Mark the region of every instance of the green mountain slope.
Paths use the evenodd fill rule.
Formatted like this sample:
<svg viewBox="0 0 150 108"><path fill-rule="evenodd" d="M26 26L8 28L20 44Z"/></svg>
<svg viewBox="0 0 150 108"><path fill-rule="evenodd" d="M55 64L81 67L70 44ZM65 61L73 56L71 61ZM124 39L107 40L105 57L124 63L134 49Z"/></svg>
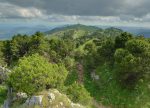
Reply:
<svg viewBox="0 0 150 108"><path fill-rule="evenodd" d="M75 24L77 25L72 25L59 28L56 28L52 30L45 32L48 36L49 37L61 37L65 38L63 37L69 38L73 38L74 39L79 38L85 36L87 36L93 33L98 30L99 30L99 28L94 26L87 26L79 24Z"/></svg>
<svg viewBox="0 0 150 108"><path fill-rule="evenodd" d="M49 31L45 32L47 34L51 34L62 31L74 29L77 29L89 31L95 31L99 29L98 27L93 26L89 26L78 24L74 24L76 25L62 26L64 27L55 28Z"/></svg>
<svg viewBox="0 0 150 108"><path fill-rule="evenodd" d="M78 24L74 25L66 26L62 27L53 29L49 31L48 31L44 33L48 35L46 36L50 38L52 37L67 38L67 39L69 38L73 39L82 38L91 38L96 37L94 38L105 37L115 37L119 35L123 32L121 29L113 28L113 27L105 29L102 29L98 27L94 26L89 26Z"/></svg>

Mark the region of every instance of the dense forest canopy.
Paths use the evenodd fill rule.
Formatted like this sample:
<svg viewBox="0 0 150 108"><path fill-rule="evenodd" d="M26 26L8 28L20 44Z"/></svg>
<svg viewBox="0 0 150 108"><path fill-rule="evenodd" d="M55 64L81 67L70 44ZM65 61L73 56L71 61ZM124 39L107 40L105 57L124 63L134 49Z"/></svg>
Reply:
<svg viewBox="0 0 150 108"><path fill-rule="evenodd" d="M45 33L37 32L31 36L27 35L23 35L19 34L14 36L11 40L6 40L0 41L0 66L7 66L12 72L8 74L8 79L0 78L0 83L8 86L13 88L14 92L24 92L30 95L34 94L39 91L46 89L52 88L56 88L68 95L70 99L74 101L89 107L90 108L94 108L94 102L115 108L150 108L150 84L150 39L142 36L134 36L134 35L115 28L101 29L96 27L80 25L76 25L74 26L61 28L50 31Z"/></svg>

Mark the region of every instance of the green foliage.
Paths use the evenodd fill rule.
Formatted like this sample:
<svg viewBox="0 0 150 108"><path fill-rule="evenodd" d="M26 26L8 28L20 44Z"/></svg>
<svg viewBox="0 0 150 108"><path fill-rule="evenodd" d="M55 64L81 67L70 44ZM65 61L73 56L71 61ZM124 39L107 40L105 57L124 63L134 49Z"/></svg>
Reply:
<svg viewBox="0 0 150 108"><path fill-rule="evenodd" d="M64 58L63 63L68 70L70 70L74 67L75 63L75 60L73 58L66 56L68 57Z"/></svg>
<svg viewBox="0 0 150 108"><path fill-rule="evenodd" d="M133 55L137 56L141 56L148 52L150 50L150 46L148 42L144 40L137 39L133 39L131 40L126 43L126 47Z"/></svg>
<svg viewBox="0 0 150 108"><path fill-rule="evenodd" d="M29 43L30 41L28 36L26 35L21 36L23 35L16 35L18 36L14 36L11 41L10 44L12 55L14 55L14 58L18 58L21 57L27 53L29 49Z"/></svg>
<svg viewBox="0 0 150 108"><path fill-rule="evenodd" d="M149 71L149 68L148 68L150 64L149 59L150 59L149 52L149 46L148 42L142 39L143 40L137 39L133 39L128 41L124 44L126 45L125 49L117 49L114 56L116 64L116 68L118 72L118 76L122 83L122 85L126 85L124 86L129 87L133 86L132 88L137 84L140 79L147 75L146 73Z"/></svg>
<svg viewBox="0 0 150 108"><path fill-rule="evenodd" d="M71 71L69 72L65 82L65 86L67 86L71 85L78 80L78 76L77 71L76 69L71 69L73 70L69 70Z"/></svg>
<svg viewBox="0 0 150 108"><path fill-rule="evenodd" d="M67 94L72 101L76 103L80 103L84 105L88 105L87 106L91 104L92 100L92 99L89 93L84 87L84 86L75 82L76 83L74 83L68 87L67 92Z"/></svg>
<svg viewBox="0 0 150 108"><path fill-rule="evenodd" d="M126 71L127 72L135 69L136 68L137 68L138 59L136 58L130 53L126 50L122 49L117 49L114 56L115 57L115 61L117 66L120 67L122 72Z"/></svg>
<svg viewBox="0 0 150 108"><path fill-rule="evenodd" d="M75 56L75 59L78 61L82 61L84 57L84 53L85 53L83 49L80 48L78 49L74 52Z"/></svg>
<svg viewBox="0 0 150 108"><path fill-rule="evenodd" d="M125 32L115 38L115 47L118 48L124 48L125 46L125 44L128 40L132 39L132 35L129 33Z"/></svg>
<svg viewBox="0 0 150 108"><path fill-rule="evenodd" d="M66 39L62 40L58 38L53 38L49 40L50 45L50 49L49 54L50 54L50 58L52 61L57 63L65 58L67 58L74 55L72 55L72 54L75 47L75 43L73 41L69 40Z"/></svg>
<svg viewBox="0 0 150 108"><path fill-rule="evenodd" d="M99 29L98 27L91 26L87 26L79 24L75 24L77 25L72 25L64 27L57 28L50 31L46 32L49 36L50 34L50 38L52 36L59 37L63 37L64 39L64 37L68 39L69 38L73 39L83 37L87 35L89 33L91 33Z"/></svg>
<svg viewBox="0 0 150 108"><path fill-rule="evenodd" d="M84 50L87 50L89 52L87 53L92 53L96 51L96 45L92 42L87 43L84 47Z"/></svg>
<svg viewBox="0 0 150 108"><path fill-rule="evenodd" d="M38 32L31 36L23 35L17 35L12 38L12 40L2 41L0 43L0 64L2 65L6 63L10 66L15 62L12 72L8 81L10 85L17 91L22 91L27 93L30 95L46 88L56 87L63 91L67 90L67 94L74 102L78 102L82 104L90 104L91 96L98 101L113 108L149 108L149 102L150 98L149 94L150 68L150 39L145 38L142 36L135 37L131 34L115 28L102 29L94 28L90 26L74 25L76 26L71 26L52 30L52 31L48 33L49 37L45 37L43 33ZM75 83L78 79L77 67L74 65L78 62L83 65L84 74L83 85ZM93 73L99 76L99 80L94 80L91 76ZM65 70L67 69L69 73Z"/></svg>
<svg viewBox="0 0 150 108"><path fill-rule="evenodd" d="M86 79L84 84L85 84L86 89L90 92L91 96L93 96L96 100L104 105L109 106L111 106L111 108L146 108L143 106L148 106L149 102L149 94L148 81L147 83L142 81L142 79L140 82L133 91L128 89L122 88L116 79L118 76L113 68L106 64L103 65L101 65L96 68L96 74L100 76L100 79L96 81L93 81L88 74L87 72L85 78Z"/></svg>
<svg viewBox="0 0 150 108"><path fill-rule="evenodd" d="M96 101L100 101L100 95L101 97L100 93L101 95L100 91L99 93L100 87L97 83L99 83L99 80L98 82L94 81L91 77L91 73L92 71L93 70L89 69L89 67L85 67L84 80L84 86L91 95L92 98L93 96Z"/></svg>
<svg viewBox="0 0 150 108"><path fill-rule="evenodd" d="M17 60L21 57L22 57L26 54L27 54L29 50L29 46L30 38L26 35L21 35L19 34L15 36L11 39L13 40L8 41L6 49L6 53L7 53L9 57L8 60L9 62L13 62Z"/></svg>
<svg viewBox="0 0 150 108"><path fill-rule="evenodd" d="M101 102L105 105L110 105L114 108L130 108L130 105L134 103L131 102L134 102L134 95L136 95L136 91L134 94L132 91L125 90L127 89L122 89L118 83L116 79L116 77L113 70L112 69L111 70L109 66L105 65L103 66L101 68L101 66L97 68L97 73L100 75L101 79L100 79L101 81L99 85L100 85L100 89L99 93L101 98L100 99Z"/></svg>
<svg viewBox="0 0 150 108"><path fill-rule="evenodd" d="M2 105L7 96L7 90L5 86L0 85L0 107Z"/></svg>
<svg viewBox="0 0 150 108"><path fill-rule="evenodd" d="M5 48L3 52L5 56L5 59L9 66L10 65L13 63L18 61L20 57L24 57L23 56L35 53L44 54L44 53L49 51L49 47L47 39L46 39L42 33L38 32L36 33L31 37L27 36L28 35L23 35L19 34L14 36L12 39L13 40L9 40L4 42L4 46Z"/></svg>
<svg viewBox="0 0 150 108"><path fill-rule="evenodd" d="M149 44L146 38L137 38L128 33L122 33L121 35L116 37L114 40L109 38L107 38L96 40L96 45L98 49L96 53L100 56L98 56L94 55L86 57L84 57L85 61L84 65L85 65L86 69L85 78L85 86L94 98L100 101L104 104L106 105L110 105L115 108L144 108L140 106L144 105L138 100L142 101L146 101L145 106L148 105L148 100L149 100L148 96L143 96L147 94L148 89L146 85L146 81L149 82L149 65L150 67ZM96 73L100 76L100 80L96 81L92 81L90 73L95 72L97 69ZM90 61L94 61L98 64L96 64ZM141 97L139 96L143 97L140 99L136 97ZM139 82L142 81L142 83Z"/></svg>
<svg viewBox="0 0 150 108"><path fill-rule="evenodd" d="M14 89L14 90L27 93L27 94L32 95L32 94L44 89L47 87L56 87L62 85L66 78L68 73L64 66L57 66L59 65L49 63L46 59L41 56L40 56L37 54L27 57L23 57L23 58L19 60L18 64L14 67L12 71L13 71L10 75L8 80L11 85Z"/></svg>
<svg viewBox="0 0 150 108"><path fill-rule="evenodd" d="M93 41L93 40L90 41L88 41L84 46L84 54L83 61L86 67L88 67L89 70L92 69L97 66L96 60L97 61L96 59L98 58L97 49L97 47Z"/></svg>
<svg viewBox="0 0 150 108"><path fill-rule="evenodd" d="M129 55L129 51L121 48L119 50L118 48L115 52L114 56L115 60L117 63L121 63L123 58L127 55Z"/></svg>
<svg viewBox="0 0 150 108"><path fill-rule="evenodd" d="M103 42L101 46L98 50L99 56L100 54L100 58L101 56L104 61L102 62L108 61L112 61L115 50L115 44L112 39L109 38L107 39Z"/></svg>
<svg viewBox="0 0 150 108"><path fill-rule="evenodd" d="M2 41L0 41L0 64L1 66L6 64L5 61L4 55L4 51L5 47L4 46L4 42Z"/></svg>
<svg viewBox="0 0 150 108"><path fill-rule="evenodd" d="M107 37L115 38L116 36L120 36L122 32L123 33L124 32L120 29L111 27L104 30L104 35L109 36Z"/></svg>
<svg viewBox="0 0 150 108"><path fill-rule="evenodd" d="M29 51L30 49L30 53L37 53L44 54L44 52L48 52L49 50L49 46L48 41L44 36L44 34L40 32L36 32L31 38L30 47Z"/></svg>

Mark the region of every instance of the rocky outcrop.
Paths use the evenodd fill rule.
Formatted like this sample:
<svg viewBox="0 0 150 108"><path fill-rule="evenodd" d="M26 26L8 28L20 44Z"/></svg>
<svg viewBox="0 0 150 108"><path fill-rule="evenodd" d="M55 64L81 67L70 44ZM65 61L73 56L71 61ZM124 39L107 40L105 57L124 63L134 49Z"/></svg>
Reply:
<svg viewBox="0 0 150 108"><path fill-rule="evenodd" d="M20 105L16 106L14 105L16 105L15 101L12 105L13 108L87 108L79 104L76 104L72 102L71 101L66 95L62 94L57 90L55 89L50 89L52 90L44 91L39 93L35 96L33 96L29 98L27 98L27 99L24 103L20 103ZM18 103L17 100L16 102Z"/></svg>
<svg viewBox="0 0 150 108"><path fill-rule="evenodd" d="M9 100L8 99L4 101L4 105L0 107L1 108L9 108Z"/></svg>
<svg viewBox="0 0 150 108"><path fill-rule="evenodd" d="M18 92L16 95L16 99L28 98L27 94L22 92Z"/></svg>
<svg viewBox="0 0 150 108"><path fill-rule="evenodd" d="M5 67L1 66L0 67L0 83L3 83L8 77L8 73L12 72L11 71Z"/></svg>
<svg viewBox="0 0 150 108"><path fill-rule="evenodd" d="M48 93L48 100L51 102L55 100L55 95L52 93Z"/></svg>
<svg viewBox="0 0 150 108"><path fill-rule="evenodd" d="M38 95L40 96L32 96L32 97L27 99L25 103L26 106L31 106L38 105L42 105L42 103L43 95Z"/></svg>

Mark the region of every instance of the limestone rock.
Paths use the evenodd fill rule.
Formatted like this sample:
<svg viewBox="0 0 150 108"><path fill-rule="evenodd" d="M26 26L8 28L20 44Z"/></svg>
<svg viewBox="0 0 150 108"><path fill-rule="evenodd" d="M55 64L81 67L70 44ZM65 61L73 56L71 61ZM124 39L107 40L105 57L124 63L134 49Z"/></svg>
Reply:
<svg viewBox="0 0 150 108"><path fill-rule="evenodd" d="M52 89L38 93L40 95L32 96L30 99L29 97L23 105L21 102L19 106L13 106L15 108L87 108L79 104L76 104L72 102L71 101L66 95L59 92L59 91L55 89ZM22 95L24 96L24 94L20 93L17 95L21 96L19 95L23 96ZM13 104L15 105L15 103Z"/></svg>
<svg viewBox="0 0 150 108"><path fill-rule="evenodd" d="M48 99L51 101L55 100L55 95L52 93L48 93Z"/></svg>
<svg viewBox="0 0 150 108"><path fill-rule="evenodd" d="M42 103L43 95L39 95L41 96L33 96L30 98L26 100L25 104L30 106L31 105L41 105Z"/></svg>
<svg viewBox="0 0 150 108"><path fill-rule="evenodd" d="M28 97L26 93L20 92L19 91L16 95L17 99L27 98Z"/></svg>

